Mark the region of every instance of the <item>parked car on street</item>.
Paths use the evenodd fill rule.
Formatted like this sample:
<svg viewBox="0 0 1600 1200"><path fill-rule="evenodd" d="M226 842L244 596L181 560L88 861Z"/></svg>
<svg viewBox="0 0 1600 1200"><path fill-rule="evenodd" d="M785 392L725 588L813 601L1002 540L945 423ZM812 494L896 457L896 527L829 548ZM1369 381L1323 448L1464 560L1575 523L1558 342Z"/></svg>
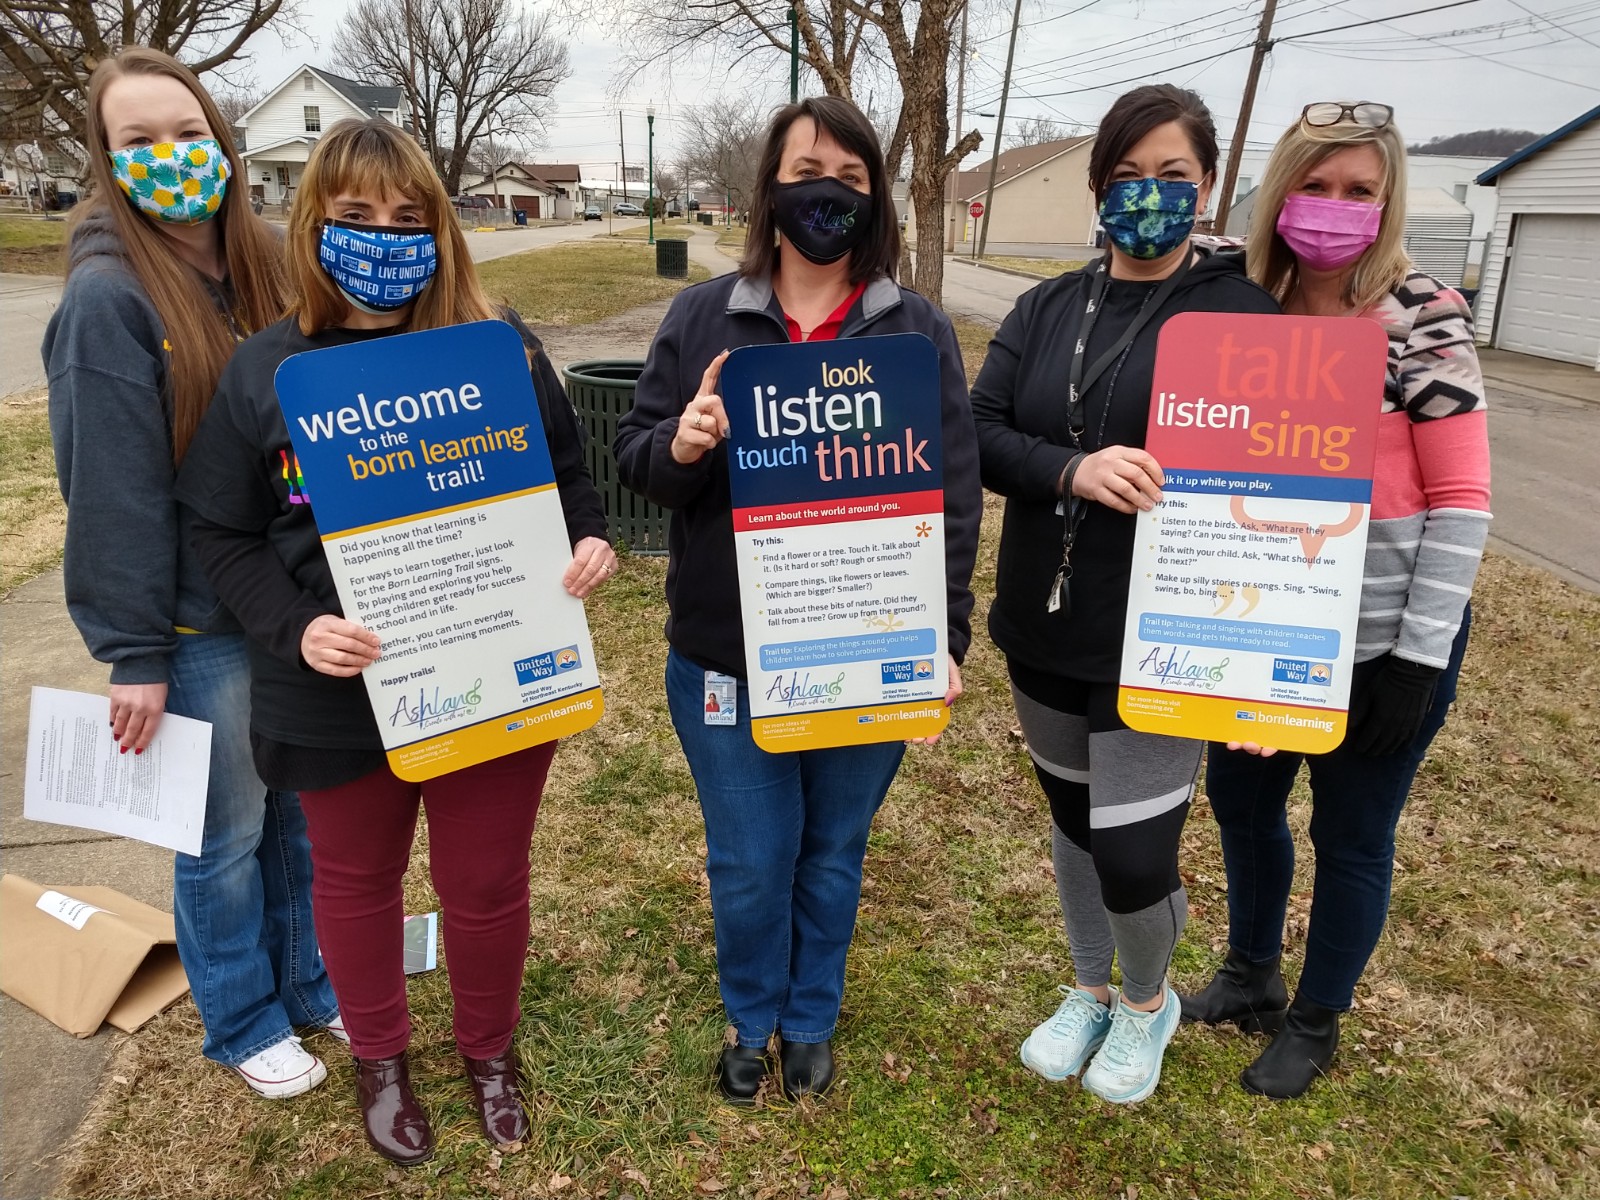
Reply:
<svg viewBox="0 0 1600 1200"><path fill-rule="evenodd" d="M613 211L614 215L621 216L644 216L644 208L630 202L622 202L615 205Z"/></svg>
<svg viewBox="0 0 1600 1200"><path fill-rule="evenodd" d="M591 203L586 206L583 213L583 220L600 220L604 216L601 207L597 204Z"/></svg>

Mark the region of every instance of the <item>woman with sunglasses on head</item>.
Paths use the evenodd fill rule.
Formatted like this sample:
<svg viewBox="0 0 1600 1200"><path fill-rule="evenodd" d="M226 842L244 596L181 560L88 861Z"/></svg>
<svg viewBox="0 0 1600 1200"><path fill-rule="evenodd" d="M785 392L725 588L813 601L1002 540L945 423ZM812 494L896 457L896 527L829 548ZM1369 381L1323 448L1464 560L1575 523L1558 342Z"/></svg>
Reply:
<svg viewBox="0 0 1600 1200"><path fill-rule="evenodd" d="M769 1068L766 1044L777 1033L783 1091L792 1098L826 1091L836 1077L831 1042L839 1015L870 827L901 762L905 743L888 742L786 753L765 753L751 737L726 440L727 416L717 384L729 347L913 333L926 335L939 350L950 678L947 706L961 693L960 663L970 642L971 578L982 508L976 453L961 354L948 317L894 280L900 237L881 146L867 117L847 100L823 96L780 108L771 121L758 171L746 250L737 274L690 287L675 300L653 343L631 412L620 421L615 445L620 478L632 489L674 511L669 537L666 697L703 808L720 989L732 1031L718 1063L718 1087L729 1104L752 1105ZM735 687L731 713L715 700L712 675Z"/></svg>
<svg viewBox="0 0 1600 1200"><path fill-rule="evenodd" d="M972 395L985 486L1007 498L989 632L1007 660L1019 722L1051 811L1054 869L1076 977L1055 1013L1028 1036L1020 1052L1026 1066L1050 1080L1083 1074L1083 1087L1112 1102L1135 1103L1156 1089L1165 1047L1178 1025L1178 1002L1165 977L1188 911L1176 857L1204 747L1201 741L1134 732L1117 715L1117 695L1136 515L1161 501L1162 468L1144 448L1157 341L1163 322L1185 311L1275 313L1278 305L1245 277L1237 256L1205 256L1189 240L1193 223L1210 199L1218 154L1212 117L1195 92L1153 84L1124 94L1100 123L1088 175L1111 246L1103 259L1026 292L996 334ZM1114 957L1123 975L1120 992L1110 985Z"/></svg>
<svg viewBox="0 0 1600 1200"><path fill-rule="evenodd" d="M529 933L529 853L541 795L556 746L549 742L415 784L401 780L389 768L360 672L380 659L379 636L344 617L315 518L316 494L301 479L273 381L278 367L293 354L481 320L503 319L522 335L573 553L562 581L568 593L583 598L615 570L603 507L583 464L583 432L540 342L513 311L490 304L478 281L447 195L426 156L406 132L381 119L341 121L320 138L309 159L287 233L291 315L245 341L231 363L179 476L178 497L193 513L195 554L250 636L252 740L257 767L270 784L299 789L311 838L316 925L356 1059L357 1090L368 1142L381 1156L409 1167L433 1154L432 1127L411 1091L406 1054L411 1035L404 969L402 888L420 807L428 817L430 878L439 896L454 1010L454 1031L483 1131L493 1144L518 1143L528 1132L512 1047ZM425 270L403 282L374 280L369 265L401 256ZM354 241L361 257L338 251Z"/></svg>
<svg viewBox="0 0 1600 1200"><path fill-rule="evenodd" d="M1484 391L1469 308L1459 292L1414 269L1403 248L1406 149L1386 104L1312 103L1278 141L1259 188L1246 255L1249 273L1294 315L1375 319L1387 330L1389 347L1346 739L1326 755L1263 752L1252 743L1210 747L1206 787L1221 833L1229 886L1229 948L1224 965L1203 992L1183 998L1184 1019L1275 1032L1273 1041L1241 1076L1246 1090L1278 1098L1298 1097L1329 1067L1338 1042L1338 1022L1385 926L1392 878L1395 829L1413 780L1453 701L1470 626L1470 596L1489 526L1489 457ZM1282 937L1295 860L1285 804L1303 761L1308 768L1316 867L1304 963L1292 1005L1281 972Z"/></svg>
<svg viewBox="0 0 1600 1200"><path fill-rule="evenodd" d="M86 131L93 196L75 212L66 288L43 341L58 480L67 505L64 578L68 610L94 658L111 664L109 720L123 753L143 754L167 712L211 723L210 764L200 856L175 855L173 901L177 946L204 1029L203 1055L238 1072L254 1091L271 1099L303 1093L326 1078L324 1062L302 1048L293 1026L321 1027L345 1037L311 924L311 866L300 802L292 791L270 791L254 769L248 737L248 669L244 637L191 554L187 521L174 502L174 478L238 339L279 319L286 299L281 247L273 229L253 215L228 125L191 71L162 52L131 46L102 62L91 75Z"/></svg>

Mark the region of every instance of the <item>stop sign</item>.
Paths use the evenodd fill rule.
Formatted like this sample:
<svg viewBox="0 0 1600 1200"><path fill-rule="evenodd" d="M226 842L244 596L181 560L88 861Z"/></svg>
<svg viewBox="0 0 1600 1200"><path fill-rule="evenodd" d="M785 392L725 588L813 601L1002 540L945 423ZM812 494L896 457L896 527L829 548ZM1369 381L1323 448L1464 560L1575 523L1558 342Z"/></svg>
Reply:
<svg viewBox="0 0 1600 1200"><path fill-rule="evenodd" d="M969 207L969 214L972 218L977 219L982 217L985 211L985 207L982 201L974 200Z"/></svg>

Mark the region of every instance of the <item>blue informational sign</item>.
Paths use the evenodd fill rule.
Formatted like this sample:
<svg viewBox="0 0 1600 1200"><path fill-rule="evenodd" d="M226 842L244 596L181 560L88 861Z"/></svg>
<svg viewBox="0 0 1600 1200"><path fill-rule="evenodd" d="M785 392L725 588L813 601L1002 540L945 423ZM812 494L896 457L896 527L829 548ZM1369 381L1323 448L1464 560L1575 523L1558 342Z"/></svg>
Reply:
<svg viewBox="0 0 1600 1200"><path fill-rule="evenodd" d="M757 745L776 751L929 736L949 720L943 701L948 679L940 366L937 348L920 333L745 348L732 353L721 368L720 390L729 419L728 456L753 732Z"/></svg>
<svg viewBox="0 0 1600 1200"><path fill-rule="evenodd" d="M305 490L316 498L315 515L345 615L380 635L382 655L362 673L392 769L403 779L427 779L592 726L604 710L583 605L559 583L572 556L525 345L515 328L496 320L449 328L402 334L297 355L281 364L275 382Z"/></svg>

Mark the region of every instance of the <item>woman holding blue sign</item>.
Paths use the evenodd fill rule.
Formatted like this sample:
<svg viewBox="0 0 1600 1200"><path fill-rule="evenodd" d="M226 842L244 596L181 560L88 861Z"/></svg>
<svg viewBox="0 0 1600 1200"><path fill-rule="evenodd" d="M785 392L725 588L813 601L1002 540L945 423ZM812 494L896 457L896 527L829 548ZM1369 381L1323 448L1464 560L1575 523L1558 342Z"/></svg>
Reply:
<svg viewBox="0 0 1600 1200"><path fill-rule="evenodd" d="M201 855L176 855L173 894L178 949L205 1032L203 1054L237 1071L256 1093L273 1098L301 1094L326 1078L326 1064L302 1047L293 1026L321 1027L345 1037L311 923L311 866L300 802L291 790L269 790L252 764L247 714L248 667L244 637L191 554L185 518L173 501L174 478L238 339L280 317L285 299L281 249L272 229L248 210L248 191L228 124L192 73L165 53L130 46L97 66L90 85L86 139L93 196L76 212L66 289L43 342L57 474L68 511L64 566L67 607L94 658L110 663L110 725L123 753L143 754L166 711L210 722L213 732Z"/></svg>
<svg viewBox="0 0 1600 1200"><path fill-rule="evenodd" d="M1212 117L1195 93L1169 85L1151 85L1122 95L1100 124L1088 171L1110 247L1106 257L1023 294L995 337L972 394L985 486L1007 497L990 633L1007 658L1017 713L1038 778L1051 806L1054 870L1076 976L1055 1013L1028 1036L1020 1052L1026 1066L1052 1081L1083 1073L1083 1086L1107 1100L1126 1104L1148 1097L1158 1084L1163 1053L1179 1022L1179 1004L1165 977L1188 911L1176 858L1204 747L1199 741L1132 731L1117 714L1118 683L1137 513L1161 500L1162 468L1144 448L1157 341L1163 322L1182 312L1274 313L1278 305L1245 275L1238 257L1203 255L1190 242L1193 223L1209 202L1218 154ZM1109 985L1114 958L1122 973L1121 991Z"/></svg>
<svg viewBox="0 0 1600 1200"><path fill-rule="evenodd" d="M225 374L179 477L179 499L194 512L195 549L220 595L237 614L250 638L255 764L269 783L300 790L311 837L316 925L356 1058L358 1091L368 1141L380 1155L407 1166L433 1154L432 1126L411 1091L406 1056L411 1033L403 968L402 886L420 805L428 812L431 880L440 897L458 1042L484 1133L495 1143L519 1142L528 1131L511 1051L529 932L529 853L538 806L556 743L545 743L418 783L402 781L391 772L360 674L380 657L379 637L343 615L315 517L315 495L302 478L273 382L279 364L301 352L482 320L503 319L522 334L573 555L562 582L573 596L586 596L615 569L602 505L583 464L581 427L539 342L515 313L489 304L477 280L458 224L433 167L412 138L391 123L342 121L320 139L308 162L288 232L292 315L246 341ZM403 261L415 268L383 279L357 266ZM382 253L340 253L354 245Z"/></svg>
<svg viewBox="0 0 1600 1200"><path fill-rule="evenodd" d="M1470 628L1470 599L1489 525L1489 456L1485 399L1469 307L1457 291L1414 269L1404 249L1406 151L1389 106L1372 102L1311 104L1279 140L1260 185L1247 256L1249 273L1297 315L1364 317L1385 326L1389 347L1346 740L1326 755L1257 754L1257 746L1211 746L1206 787L1219 826L1229 882L1229 948L1224 965L1203 992L1183 999L1185 1019L1275 1032L1273 1041L1241 1076L1245 1089L1277 1098L1300 1096L1329 1066L1337 1046L1339 1013L1346 1011L1386 922L1399 817L1419 768L1453 701ZM1316 868L1304 964L1292 1004L1281 971L1282 936L1294 869L1294 846L1284 810L1302 761L1309 769Z"/></svg>
<svg viewBox="0 0 1600 1200"><path fill-rule="evenodd" d="M733 1034L718 1063L718 1088L732 1105L751 1105L769 1072L768 1039L778 1036L782 1088L791 1097L826 1091L836 1077L831 1042L840 1011L847 955L857 915L868 832L905 752L903 741L767 754L752 738L727 447L728 419L719 390L719 371L731 347L909 333L924 334L938 349L943 454L950 705L962 691L958 666L970 642L971 575L982 508L974 440L961 355L949 319L918 295L894 283L900 235L877 134L849 101L824 96L785 106L772 119L758 173L746 252L738 273L692 287L679 294L655 338L631 411L620 423L615 446L620 476L628 487L671 509L666 686L673 722L696 783L705 822L720 988Z"/></svg>

